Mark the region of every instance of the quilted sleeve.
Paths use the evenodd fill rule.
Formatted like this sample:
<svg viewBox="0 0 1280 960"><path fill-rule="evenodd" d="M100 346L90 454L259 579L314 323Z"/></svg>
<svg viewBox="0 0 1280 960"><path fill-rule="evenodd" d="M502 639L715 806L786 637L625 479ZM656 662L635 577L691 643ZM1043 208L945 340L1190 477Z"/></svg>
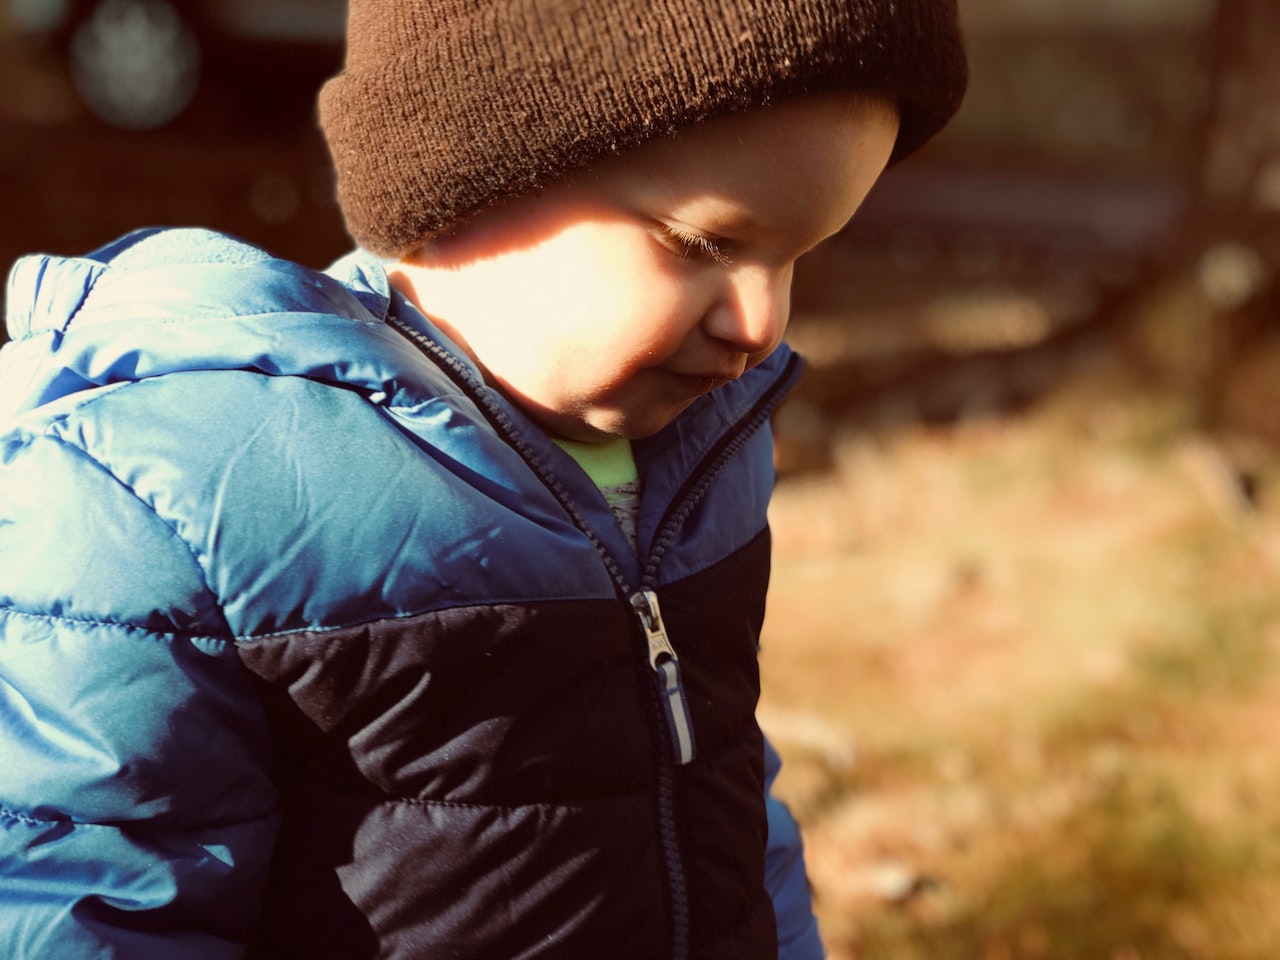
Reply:
<svg viewBox="0 0 1280 960"><path fill-rule="evenodd" d="M783 802L769 792L766 798L768 821L768 838L766 852L766 884L773 900L778 930L779 960L821 960L826 956L812 908L812 899L805 867L802 840L798 825ZM766 787L769 791L781 767L781 761L772 745L765 739Z"/></svg>
<svg viewBox="0 0 1280 960"><path fill-rule="evenodd" d="M265 727L256 695L200 567L179 533L71 438L35 428L0 436L0 955L8 960L100 958L218 960L239 957L256 913L278 822Z"/></svg>

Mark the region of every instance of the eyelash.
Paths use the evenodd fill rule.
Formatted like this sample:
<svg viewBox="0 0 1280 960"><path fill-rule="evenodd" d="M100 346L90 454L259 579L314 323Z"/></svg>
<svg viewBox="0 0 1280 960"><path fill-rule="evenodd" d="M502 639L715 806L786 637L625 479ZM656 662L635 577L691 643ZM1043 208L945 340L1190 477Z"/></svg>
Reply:
<svg viewBox="0 0 1280 960"><path fill-rule="evenodd" d="M658 222L657 227L662 240L666 246L683 259L694 257L705 257L720 265L726 265L732 262L721 244L705 236L681 229L664 222Z"/></svg>

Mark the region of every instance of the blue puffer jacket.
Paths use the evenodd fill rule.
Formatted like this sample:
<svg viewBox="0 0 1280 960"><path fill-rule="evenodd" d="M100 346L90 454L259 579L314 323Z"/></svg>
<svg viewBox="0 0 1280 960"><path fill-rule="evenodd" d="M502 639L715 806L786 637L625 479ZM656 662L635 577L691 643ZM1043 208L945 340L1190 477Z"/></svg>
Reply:
<svg viewBox="0 0 1280 960"><path fill-rule="evenodd" d="M380 263L356 253L321 275L206 231L145 231L81 259L27 258L14 267L7 296L11 342L0 353L0 955L7 958L454 957L773 957L820 957L794 822L765 792L777 762L754 725L755 655L769 562L765 510L772 481L767 416L795 377L796 361L784 349L748 376L709 395L635 452L645 483L636 556L587 477L410 305L390 292Z"/></svg>

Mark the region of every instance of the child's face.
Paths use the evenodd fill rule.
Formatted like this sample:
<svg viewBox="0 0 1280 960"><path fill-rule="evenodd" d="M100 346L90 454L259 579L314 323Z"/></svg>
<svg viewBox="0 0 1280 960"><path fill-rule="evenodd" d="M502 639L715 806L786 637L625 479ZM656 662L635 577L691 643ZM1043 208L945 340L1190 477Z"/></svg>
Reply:
<svg viewBox="0 0 1280 960"><path fill-rule="evenodd" d="M638 438L657 432L700 396L760 363L780 343L788 318L792 271L796 258L845 225L885 166L896 135L897 120L889 106L844 95L799 99L714 121L595 168L578 178L487 212L391 271L393 282L462 344L490 378L550 432L587 442L615 436Z"/></svg>

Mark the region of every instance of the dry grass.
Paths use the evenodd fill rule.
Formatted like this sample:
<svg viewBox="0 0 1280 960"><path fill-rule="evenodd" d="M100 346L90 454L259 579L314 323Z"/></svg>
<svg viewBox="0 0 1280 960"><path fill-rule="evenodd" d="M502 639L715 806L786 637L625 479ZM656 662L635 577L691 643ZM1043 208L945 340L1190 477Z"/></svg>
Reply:
<svg viewBox="0 0 1280 960"><path fill-rule="evenodd" d="M762 722L788 761L780 787L803 822L824 933L835 960L890 958L1109 960L1259 960L1280 955L1280 518L1280 469L1264 461L1255 507L1245 502L1218 447L1188 430L1187 410L1176 400L1137 391L1115 374L1097 370L1017 419L979 421L946 430L919 428L839 440L834 472L780 484L773 510L777 555L765 641Z"/></svg>

